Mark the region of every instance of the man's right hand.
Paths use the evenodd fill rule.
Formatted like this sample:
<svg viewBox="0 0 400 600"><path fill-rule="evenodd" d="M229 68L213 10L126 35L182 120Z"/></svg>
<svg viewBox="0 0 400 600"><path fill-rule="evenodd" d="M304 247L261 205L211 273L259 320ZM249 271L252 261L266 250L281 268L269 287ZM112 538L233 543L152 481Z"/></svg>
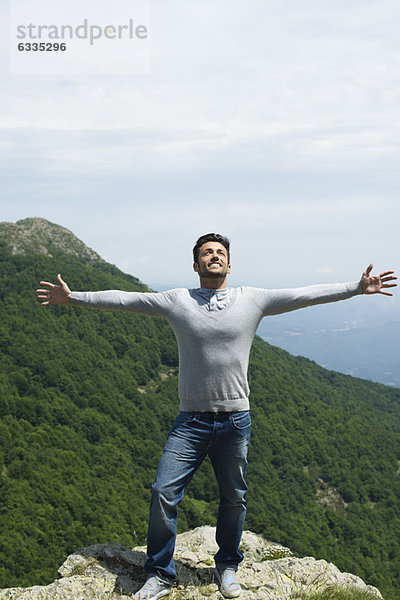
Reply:
<svg viewBox="0 0 400 600"><path fill-rule="evenodd" d="M50 304L70 304L70 299L71 291L66 283L62 279L60 274L58 274L57 278L59 285L56 285L49 282L44 281L40 281L40 285L47 286L48 289L36 289L38 299L45 300L41 304L42 306L46 306Z"/></svg>

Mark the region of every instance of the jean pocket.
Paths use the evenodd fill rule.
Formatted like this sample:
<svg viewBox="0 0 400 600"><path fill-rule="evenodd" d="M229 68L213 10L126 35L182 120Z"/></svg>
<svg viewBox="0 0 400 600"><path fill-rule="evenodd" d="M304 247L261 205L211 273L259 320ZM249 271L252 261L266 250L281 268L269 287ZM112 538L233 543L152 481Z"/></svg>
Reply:
<svg viewBox="0 0 400 600"><path fill-rule="evenodd" d="M232 423L236 429L243 432L251 426L251 421L250 412L248 411L243 411L232 414L230 417Z"/></svg>

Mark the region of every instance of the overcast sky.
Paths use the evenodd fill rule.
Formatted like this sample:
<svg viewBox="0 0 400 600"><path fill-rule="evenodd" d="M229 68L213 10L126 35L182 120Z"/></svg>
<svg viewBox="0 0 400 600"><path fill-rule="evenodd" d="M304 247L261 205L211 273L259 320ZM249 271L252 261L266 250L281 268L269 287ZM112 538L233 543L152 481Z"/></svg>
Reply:
<svg viewBox="0 0 400 600"><path fill-rule="evenodd" d="M191 249L197 236L210 231L222 232L232 238L232 284L283 287L319 282L356 280L370 260L380 269L399 267L399 195L400 5L398 1L372 0L233 0L229 2L153 0L151 27L151 73L143 75L34 76L9 74L7 49L8 21L6 2L0 8L2 46L0 92L1 221L14 221L38 215L69 229L105 259L153 286L197 285L191 262Z"/></svg>

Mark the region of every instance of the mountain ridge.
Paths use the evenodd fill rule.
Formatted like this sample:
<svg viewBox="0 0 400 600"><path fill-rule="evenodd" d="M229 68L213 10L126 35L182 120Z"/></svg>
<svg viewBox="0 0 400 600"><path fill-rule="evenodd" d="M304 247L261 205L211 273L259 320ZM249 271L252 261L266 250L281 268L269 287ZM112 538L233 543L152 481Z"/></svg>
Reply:
<svg viewBox="0 0 400 600"><path fill-rule="evenodd" d="M20 220L15 223L7 222L0 222L0 238L12 255L18 255L37 254L47 256L51 258L62 253L76 256L83 260L98 261L104 261L100 255L85 244L80 240L69 230L59 225L52 223L41 217L34 217Z"/></svg>

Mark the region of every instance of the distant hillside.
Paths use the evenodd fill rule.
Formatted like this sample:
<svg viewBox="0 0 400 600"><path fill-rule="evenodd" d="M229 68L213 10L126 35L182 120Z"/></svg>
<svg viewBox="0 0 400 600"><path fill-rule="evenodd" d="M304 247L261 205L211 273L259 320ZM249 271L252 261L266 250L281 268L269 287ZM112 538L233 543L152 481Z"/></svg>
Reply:
<svg viewBox="0 0 400 600"><path fill-rule="evenodd" d="M71 235L68 251L54 244L52 238L43 244L44 252L14 252L23 244L15 232L11 248L9 227L0 226L0 461L0 587L53 582L58 565L76 549L95 543L115 541L131 547L145 542L150 488L165 439L178 408L177 391L177 354L174 336L166 321L131 314L66 307L40 307L34 293L40 279L54 280L59 271L73 289L108 289L149 290L142 282L99 259L85 259ZM379 588L386 600L397 600L400 578L400 391L326 370L306 359L296 358L256 338L249 371L253 425L250 455L247 528L289 547L296 553L328 560ZM193 480L180 508L179 531L215 522L217 489L208 460ZM25 228L23 235L25 249L35 245ZM58 236L61 228L50 225Z"/></svg>
<svg viewBox="0 0 400 600"><path fill-rule="evenodd" d="M355 298L348 302L309 308L262 321L258 333L263 339L288 351L292 354L304 356L327 368L400 388L400 355L398 351L400 336L400 315L398 297L397 291L394 298L361 297Z"/></svg>

